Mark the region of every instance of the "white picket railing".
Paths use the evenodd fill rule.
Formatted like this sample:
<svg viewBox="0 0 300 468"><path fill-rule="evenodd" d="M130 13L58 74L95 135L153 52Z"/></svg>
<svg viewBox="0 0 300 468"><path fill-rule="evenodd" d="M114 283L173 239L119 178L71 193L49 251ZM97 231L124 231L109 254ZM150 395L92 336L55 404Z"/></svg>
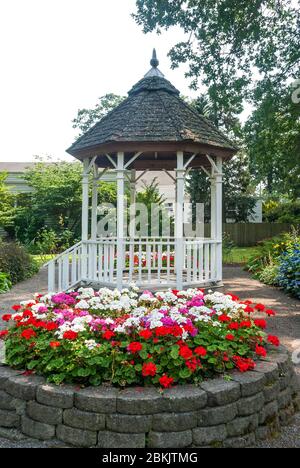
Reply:
<svg viewBox="0 0 300 468"><path fill-rule="evenodd" d="M118 250L118 243L117 238L102 238L92 241L80 242L55 258L48 263L48 288L49 292L61 291L73 288L81 283L101 286L116 287L117 282ZM176 287L177 282L176 273L176 251L178 247L176 239L171 237L162 238L149 237L145 238L123 238L124 257L121 262L124 288L134 281L141 288L154 289L172 287ZM183 287L198 286L216 283L222 279L221 265L222 243L216 240L206 239L185 238L182 243L183 253L182 277Z"/></svg>

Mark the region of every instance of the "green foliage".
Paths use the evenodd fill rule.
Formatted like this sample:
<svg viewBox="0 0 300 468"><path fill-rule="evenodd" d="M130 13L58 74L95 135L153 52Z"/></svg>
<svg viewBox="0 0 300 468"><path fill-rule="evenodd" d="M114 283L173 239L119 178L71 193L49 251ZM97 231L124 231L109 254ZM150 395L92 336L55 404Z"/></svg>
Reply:
<svg viewBox="0 0 300 468"><path fill-rule="evenodd" d="M269 200L264 203L263 208L264 219L268 222L289 223L296 225L300 225L300 200L290 201L289 200L281 201Z"/></svg>
<svg viewBox="0 0 300 468"><path fill-rule="evenodd" d="M233 250L235 246L235 245L229 234L223 233L222 239L223 257L225 263L229 263L232 262L233 256Z"/></svg>
<svg viewBox="0 0 300 468"><path fill-rule="evenodd" d="M295 202L300 195L300 157L300 105L292 102L292 87L286 87L281 83L277 87L271 82L268 87L255 95L253 101L255 109L245 126L245 139L248 149L250 161L250 170L257 183L262 183L269 195L283 194Z"/></svg>
<svg viewBox="0 0 300 468"><path fill-rule="evenodd" d="M191 78L193 87L197 87L199 78L208 88L208 94L217 109L232 110L238 113L242 110L242 102L253 86L253 73L261 72L261 77L269 76L282 81L298 71L300 60L299 40L300 18L299 2L288 0L277 1L271 0L240 1L224 0L203 0L199 1L191 0L162 1L152 0L136 0L137 13L133 15L137 23L142 26L145 33L167 29L173 26L179 26L186 34L186 39L172 47L169 54L174 68L186 62L189 66L187 76Z"/></svg>
<svg viewBox="0 0 300 468"><path fill-rule="evenodd" d="M253 358L258 352L257 345L264 345L267 337L260 326L238 305L224 306L222 317L212 313L209 320L193 320L192 332L182 339L182 332L189 327L183 323L172 326L158 326L150 329L139 325L130 325L130 332L122 331L108 331L107 323L103 328L97 321L91 328L87 320L79 332L69 331L61 334L56 314L62 317L70 316L77 301L77 292L69 294L60 293L45 302L48 310L42 322L31 306L21 307L17 314L22 318L18 323L12 320L12 325L4 334L7 364L17 369L26 369L45 376L51 382L58 384L63 382L84 385L99 385L103 383L109 383L119 387L125 387L133 385L160 385L162 376L171 376L171 383L178 384L191 383L196 384L209 377L226 373L236 367L243 371L254 368ZM110 308L110 303L105 297L98 310L94 303L88 317L93 321L101 316L110 317L112 324L115 319L120 326L134 312L138 299L126 311L115 311L116 297L110 296L114 306ZM151 313L156 305L160 308L169 302L159 301L153 307L153 301L140 299L138 306ZM190 301L199 301L199 291L195 291L195 295L188 298L186 302L181 296L179 303L191 308ZM205 305L212 310L215 303L213 299L207 299ZM153 373L144 372L148 365L152 366ZM7 316L2 320L10 321L12 316ZM106 312L101 306L105 303ZM173 299L169 304L175 305ZM234 325L229 330L229 324ZM77 312L74 316L79 317Z"/></svg>
<svg viewBox="0 0 300 468"><path fill-rule="evenodd" d="M14 210L14 201L15 197L8 189L5 185L5 181L7 177L7 173L3 172L0 172L0 227L6 227L11 226L13 222Z"/></svg>
<svg viewBox="0 0 300 468"><path fill-rule="evenodd" d="M38 271L38 267L36 263L32 257L28 254L24 247L21 246L14 242L0 242L0 271L8 275L9 281L10 279L13 285L28 278L29 278Z"/></svg>
<svg viewBox="0 0 300 468"><path fill-rule="evenodd" d="M280 272L282 268L282 263L288 253L295 250L300 241L300 237L297 231L293 229L290 233L286 233L263 242L258 246L256 254L251 258L249 260L246 267L253 275L255 277L266 284L273 285L280 285ZM282 272L282 281L284 281L284 275Z"/></svg>
<svg viewBox="0 0 300 468"><path fill-rule="evenodd" d="M277 280L279 285L288 293L293 295L299 299L300 299L300 244L297 244L293 249L289 249L286 253L282 254L280 259L280 263Z"/></svg>
<svg viewBox="0 0 300 468"><path fill-rule="evenodd" d="M8 292L12 285L10 278L10 275L6 273L0 271L0 294L3 293Z"/></svg>
<svg viewBox="0 0 300 468"><path fill-rule="evenodd" d="M258 274L258 279L263 283L269 285L278 285L278 277L279 265L271 259L270 258L270 263L264 266L260 272Z"/></svg>
<svg viewBox="0 0 300 468"><path fill-rule="evenodd" d="M40 161L24 175L33 192L18 196L18 206L16 210L14 229L11 230L18 240L29 247L32 253L56 253L63 250L76 242L80 237L81 228L82 178L82 167L81 163L53 162L50 165ZM116 187L109 183L101 183L99 190L99 204L103 201L110 203L116 203Z"/></svg>
<svg viewBox="0 0 300 468"><path fill-rule="evenodd" d="M76 118L73 119L73 128L79 129L80 132L78 136L79 137L87 131L108 113L112 110L125 99L123 96L116 95L112 93L109 93L99 98L98 102L93 109L79 109Z"/></svg>
<svg viewBox="0 0 300 468"><path fill-rule="evenodd" d="M173 69L184 63L189 66L187 75L191 80L191 86L196 89L202 84L207 88L206 97L200 96L195 106L220 128L230 129L234 135L244 142L246 153L249 157L251 176L255 178L256 185L261 184L262 190L266 189L269 194L274 193L287 194L293 202L299 197L300 189L299 177L300 131L300 104L292 102L293 88L288 84L299 78L300 52L299 44L300 26L300 0L244 0L240 1L226 0L178 0L174 1L136 0L137 11L133 16L145 33L153 31L160 32L173 26L180 27L185 34L185 39L172 47L169 53ZM242 130L238 118L244 108L246 102L251 103L253 111Z"/></svg>
<svg viewBox="0 0 300 468"><path fill-rule="evenodd" d="M223 167L223 219L232 219L236 222L246 222L253 211L256 201L251 184L250 175L245 157L240 154L231 160L225 163ZM205 222L210 222L210 182L208 176L202 171L196 170L192 170L188 179L187 187L187 191L190 196L193 207L197 203L204 203L204 210Z"/></svg>

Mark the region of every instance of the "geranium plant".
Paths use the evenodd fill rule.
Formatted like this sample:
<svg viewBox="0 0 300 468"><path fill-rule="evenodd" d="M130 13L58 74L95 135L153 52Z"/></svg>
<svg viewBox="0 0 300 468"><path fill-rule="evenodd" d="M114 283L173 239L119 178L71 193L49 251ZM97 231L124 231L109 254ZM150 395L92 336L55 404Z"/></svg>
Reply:
<svg viewBox="0 0 300 468"><path fill-rule="evenodd" d="M205 378L236 368L243 372L254 368L256 359L266 356L266 342L279 346L278 337L265 335L266 322L264 318L254 318L253 313L274 315L273 311L265 308L262 304L253 304L249 301L242 302L235 295L212 292L205 294L202 290L172 291L152 293L147 290L139 296L135 287L115 292L105 288L95 291L90 288L81 288L77 291L43 296L36 294L34 300L15 305L11 314L5 314L2 319L11 325L0 334L6 345L6 361L9 366L46 376L49 381L57 383L66 382L93 385L108 383L118 386L141 385L152 384L164 388L183 383L197 383Z"/></svg>

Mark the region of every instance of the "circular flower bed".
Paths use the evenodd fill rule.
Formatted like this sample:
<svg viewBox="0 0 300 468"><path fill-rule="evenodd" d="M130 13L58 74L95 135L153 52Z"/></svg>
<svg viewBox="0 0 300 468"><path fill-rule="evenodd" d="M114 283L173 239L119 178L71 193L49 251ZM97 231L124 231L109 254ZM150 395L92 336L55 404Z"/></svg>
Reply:
<svg viewBox="0 0 300 468"><path fill-rule="evenodd" d="M34 300L13 306L14 313L4 315L3 320L11 324L8 329L0 332L0 336L6 342L6 361L11 367L46 376L48 380L57 384L64 382L86 385L99 385L106 382L121 387L136 385L154 385L166 389L176 384L195 383L235 368L243 372L255 368L255 360L267 354L265 343L279 345L278 337L265 335L266 322L264 318L254 319L251 315L253 311L274 316L273 311L260 304L255 305L248 301L241 301L235 295L212 292L205 294L203 290L172 291L152 293L148 291L139 296L135 287L120 291L103 288L96 292L90 288L81 288L76 292L63 293L43 296L36 294Z"/></svg>

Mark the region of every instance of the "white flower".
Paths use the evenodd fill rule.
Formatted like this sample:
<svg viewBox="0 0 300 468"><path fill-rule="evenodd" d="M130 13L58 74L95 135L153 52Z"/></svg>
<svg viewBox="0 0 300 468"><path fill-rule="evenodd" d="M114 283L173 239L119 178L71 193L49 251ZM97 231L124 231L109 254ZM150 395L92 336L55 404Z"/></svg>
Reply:
<svg viewBox="0 0 300 468"><path fill-rule="evenodd" d="M93 350L96 346L97 348L97 344L95 340L91 339L89 340L85 340L85 342L84 342L86 347L90 350Z"/></svg>
<svg viewBox="0 0 300 468"><path fill-rule="evenodd" d="M78 302L75 306L76 309L86 310L89 309L89 304L86 300L82 300Z"/></svg>

